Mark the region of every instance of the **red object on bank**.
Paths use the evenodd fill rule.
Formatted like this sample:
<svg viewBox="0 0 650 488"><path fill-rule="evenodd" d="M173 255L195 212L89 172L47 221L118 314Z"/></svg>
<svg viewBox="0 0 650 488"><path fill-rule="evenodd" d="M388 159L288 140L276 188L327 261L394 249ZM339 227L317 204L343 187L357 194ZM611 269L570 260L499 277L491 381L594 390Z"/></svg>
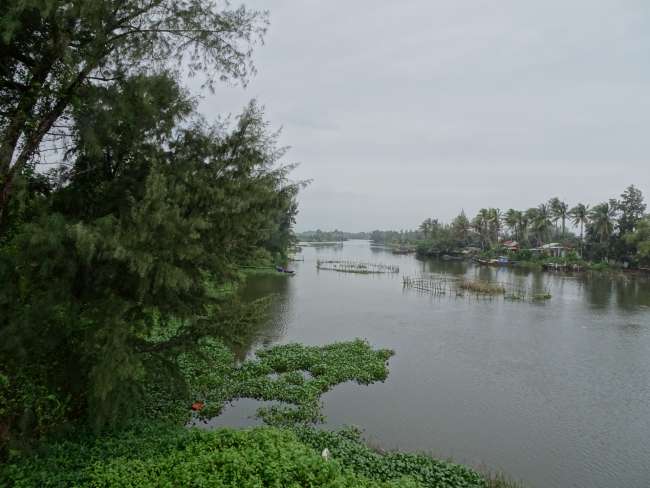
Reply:
<svg viewBox="0 0 650 488"><path fill-rule="evenodd" d="M193 411L199 411L203 409L205 405L204 402L198 401L197 401L193 403L191 407Z"/></svg>

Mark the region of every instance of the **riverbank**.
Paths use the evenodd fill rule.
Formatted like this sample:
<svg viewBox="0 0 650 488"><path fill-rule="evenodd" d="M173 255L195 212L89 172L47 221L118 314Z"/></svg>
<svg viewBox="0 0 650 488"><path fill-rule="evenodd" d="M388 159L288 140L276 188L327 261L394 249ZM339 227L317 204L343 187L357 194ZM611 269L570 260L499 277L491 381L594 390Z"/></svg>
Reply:
<svg viewBox="0 0 650 488"><path fill-rule="evenodd" d="M424 455L396 453L377 453L364 444L354 430L329 432L308 428L284 429L265 427L244 430L226 429L203 431L153 423L139 425L111 436L88 436L45 446L37 456L8 463L0 471L0 482L17 488L75 486L125 486L142 487L165 486L217 486L237 488L276 486L374 488L516 488L520 486L497 477L489 478L460 465L436 460Z"/></svg>

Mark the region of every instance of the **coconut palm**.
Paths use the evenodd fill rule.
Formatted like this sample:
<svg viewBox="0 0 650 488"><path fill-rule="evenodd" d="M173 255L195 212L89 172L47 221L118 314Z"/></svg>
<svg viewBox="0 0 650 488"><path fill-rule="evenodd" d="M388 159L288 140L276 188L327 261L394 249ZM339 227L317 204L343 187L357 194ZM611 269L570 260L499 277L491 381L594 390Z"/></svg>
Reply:
<svg viewBox="0 0 650 488"><path fill-rule="evenodd" d="M561 201L559 198L555 197L549 200L548 205L552 220L555 225L557 232L557 222L561 220L561 227L562 231L561 235L564 236L566 231L566 220L568 216L569 208L566 202Z"/></svg>
<svg viewBox="0 0 650 488"><path fill-rule="evenodd" d="M566 231L566 221L568 217L569 207L566 202L560 201L556 207L555 212L555 217L561 220L562 236L564 238Z"/></svg>
<svg viewBox="0 0 650 488"><path fill-rule="evenodd" d="M520 240L522 231L522 222L524 214L518 210L513 209L515 208L510 208L506 213L503 220L516 240Z"/></svg>
<svg viewBox="0 0 650 488"><path fill-rule="evenodd" d="M609 240L614 230L614 218L616 214L616 208L610 203L604 202L595 206L588 213L589 222L588 224L591 234L598 239L601 244Z"/></svg>
<svg viewBox="0 0 650 488"><path fill-rule="evenodd" d="M528 239L528 233L530 221L527 212L517 211L517 226L519 233L519 239L523 241Z"/></svg>
<svg viewBox="0 0 650 488"><path fill-rule="evenodd" d="M490 208L488 211L488 223L490 231L490 239L493 234L494 236L494 243L498 245L500 231L502 227L502 221L503 215L500 209L496 208Z"/></svg>
<svg viewBox="0 0 650 488"><path fill-rule="evenodd" d="M481 243L481 247L484 248L487 240L489 240L489 219L490 215L488 210L484 208L479 210L476 216L472 221L472 226L480 238Z"/></svg>
<svg viewBox="0 0 650 488"><path fill-rule="evenodd" d="M581 203L579 203L569 211L569 215L573 224L580 227L580 238L582 242L584 239L584 226L588 223L589 219L589 206Z"/></svg>
<svg viewBox="0 0 650 488"><path fill-rule="evenodd" d="M534 238L535 236L535 222L539 211L538 208L530 208L524 212L524 217L527 221L526 234L526 238L528 241L529 233L532 232Z"/></svg>
<svg viewBox="0 0 650 488"><path fill-rule="evenodd" d="M559 219L557 215L558 208L560 204L560 201L558 197L554 197L548 200L547 205L551 220L554 225L557 234L557 223Z"/></svg>
<svg viewBox="0 0 650 488"><path fill-rule="evenodd" d="M551 212L549 206L545 204L540 204L533 215L532 226L538 240L538 241L543 242L549 237L550 229L552 225L551 218Z"/></svg>
<svg viewBox="0 0 650 488"><path fill-rule="evenodd" d="M519 215L521 212L511 208L505 213L504 222L507 225L515 239L515 240L519 240L518 235L519 231L518 227L519 219Z"/></svg>

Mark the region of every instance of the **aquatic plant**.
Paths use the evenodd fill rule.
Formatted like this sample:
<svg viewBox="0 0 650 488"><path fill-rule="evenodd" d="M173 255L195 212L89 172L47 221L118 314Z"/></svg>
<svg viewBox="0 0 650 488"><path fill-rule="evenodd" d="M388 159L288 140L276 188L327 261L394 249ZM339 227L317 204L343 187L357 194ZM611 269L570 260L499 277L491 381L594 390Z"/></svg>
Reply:
<svg viewBox="0 0 650 488"><path fill-rule="evenodd" d="M33 487L86 486L125 486L142 487L165 486L207 486L249 488L265 486L345 487L349 488L418 487L412 480L397 480L391 483L385 483L357 474L336 460L325 461L313 448L299 441L293 431L268 428L245 430L222 429L210 432L153 424L109 437L83 438L44 446L42 455L13 461L0 469L0 485L21 488Z"/></svg>
<svg viewBox="0 0 650 488"><path fill-rule="evenodd" d="M506 290L502 284L483 281L473 280L462 280L459 285L459 288L463 290L478 294L489 295L500 295L505 294Z"/></svg>
<svg viewBox="0 0 650 488"><path fill-rule="evenodd" d="M184 375L190 379L190 391L178 397L179 392L171 388L165 388L165 384L160 378L151 382L149 394L150 402L150 415L185 422L190 411L190 405L197 401L203 402L204 407L193 415L202 419L218 416L226 402L242 398L279 401L281 405L262 408L257 413L267 424L276 425L317 422L321 420L320 396L338 384L348 381L366 384L385 380L388 374L387 361L393 355L393 351L383 349L375 350L365 341L358 339L353 341L335 343L320 347L297 344L280 345L258 351L255 358L236 364L232 353L222 344L215 341L206 341L202 346L200 354L185 354L180 359Z"/></svg>
<svg viewBox="0 0 650 488"><path fill-rule="evenodd" d="M296 428L295 432L299 440L319 452L326 447L329 451L332 459L357 474L375 481L390 483L412 480L417 487L445 488L516 488L517 485L500 476L484 475L464 466L450 462L438 460L426 455L397 452L379 452L368 447L361 437L361 432L352 426L343 430L334 432L308 428Z"/></svg>
<svg viewBox="0 0 650 488"><path fill-rule="evenodd" d="M40 449L38 456L12 458L0 468L0 485L19 488L73 486L133 486L142 487L165 486L204 486L250 488L264 486L289 486L353 488L507 488L516 486L498 478L489 478L472 469L453 463L434 459L426 455L395 452L381 453L373 450L364 443L358 430L350 428L335 433L307 427L288 429L262 427L246 430L224 429L204 431L154 422L140 422L123 431L103 436L76 434L73 438L45 443ZM327 460L321 454L326 447L330 452Z"/></svg>

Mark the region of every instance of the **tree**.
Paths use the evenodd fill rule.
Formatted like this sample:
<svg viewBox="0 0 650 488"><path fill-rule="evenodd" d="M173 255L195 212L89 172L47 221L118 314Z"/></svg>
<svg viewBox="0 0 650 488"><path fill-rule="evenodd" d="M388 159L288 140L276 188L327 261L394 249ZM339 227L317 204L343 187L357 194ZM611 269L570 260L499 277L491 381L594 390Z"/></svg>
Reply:
<svg viewBox="0 0 650 488"><path fill-rule="evenodd" d="M510 230L516 241L520 240L520 236L521 230L520 225L522 218L522 214L521 212L511 208L505 213L504 221Z"/></svg>
<svg viewBox="0 0 650 488"><path fill-rule="evenodd" d="M560 204L559 198L553 197L548 201L547 205L551 219L551 220L555 227L556 232L557 234L557 223L559 219L558 213Z"/></svg>
<svg viewBox="0 0 650 488"><path fill-rule="evenodd" d="M553 223L557 226L557 222L561 220L561 234L563 237L566 233L566 221L569 212L569 208L567 204L556 197L553 198L548 201L548 206Z"/></svg>
<svg viewBox="0 0 650 488"><path fill-rule="evenodd" d="M611 202L604 202L593 207L589 213L589 220L588 229L593 237L600 243L603 244L609 240L613 233L614 229L614 219L617 211Z"/></svg>
<svg viewBox="0 0 650 488"><path fill-rule="evenodd" d="M642 264L650 265L650 216L645 216L645 217L636 222L636 228L633 232L626 234L625 238L626 242L634 248L636 256Z"/></svg>
<svg viewBox="0 0 650 488"><path fill-rule="evenodd" d="M589 214L589 206L581 203L579 203L569 211L569 215L573 224L580 227L580 235L581 247L584 246L584 227L588 224Z"/></svg>
<svg viewBox="0 0 650 488"><path fill-rule="evenodd" d="M646 208L642 192L633 185L630 185L621 195L620 199L617 203L617 210L621 213L618 222L619 233L623 235L634 232L638 223L642 220Z"/></svg>
<svg viewBox="0 0 650 488"><path fill-rule="evenodd" d="M481 208L475 217L472 221L472 227L478 235L480 239L481 248L484 249L486 244L490 242L490 230L489 226L490 214L486 208Z"/></svg>
<svg viewBox="0 0 650 488"><path fill-rule="evenodd" d="M426 218L420 225L419 229L423 234L425 240L431 238L435 229L439 225L437 219Z"/></svg>
<svg viewBox="0 0 650 488"><path fill-rule="evenodd" d="M531 217L532 227L539 243L542 243L546 241L550 238L550 230L552 226L550 208L545 204L541 204L536 208L529 212L529 216Z"/></svg>
<svg viewBox="0 0 650 488"><path fill-rule="evenodd" d="M517 227L519 231L519 239L523 241L528 241L528 235L529 225L530 221L527 212L517 211L516 218L517 216Z"/></svg>
<svg viewBox="0 0 650 488"><path fill-rule="evenodd" d="M81 96L84 89L155 69L185 66L193 73L205 73L208 86L217 78L245 81L253 68L250 61L252 47L262 36L266 27L266 13L240 8L219 8L209 0L40 0L27 2L20 0L8 0L3 6L3 18L0 24L0 151L0 225L6 217L7 207L17 180L29 168L29 164L43 146L67 141L71 105Z"/></svg>
<svg viewBox="0 0 650 488"><path fill-rule="evenodd" d="M186 381L180 373L179 353L195 353L207 337L235 338L259 318L259 307L240 304L236 297L219 295L215 290L238 279L238 268L259 251L282 252L291 237L291 227L296 211L295 195L300 185L287 180L291 166L279 164L284 152L277 144L277 133L270 133L261 109L253 102L243 111L234 128L222 123L212 126L199 119L188 120L191 104L171 77L138 75L107 86L89 86L71 110L73 129L66 170L52 173L49 191L39 196L40 204L0 251L0 279L9 286L0 288L0 369L22 379L42 398L52 398L68 418L85 419L99 427L124 420L139 407L149 379L163 371L181 399L187 392ZM0 422L10 426L26 426L42 408L27 403Z"/></svg>
<svg viewBox="0 0 650 488"><path fill-rule="evenodd" d="M499 237L502 225L502 220L503 216L501 210L497 208L490 208L488 211L488 223L490 231L490 236L494 235L494 239L493 244L498 244L499 240Z"/></svg>
<svg viewBox="0 0 650 488"><path fill-rule="evenodd" d="M467 244L469 239L469 235L471 228L471 224L463 209L460 214L453 219L451 226L453 237L463 245Z"/></svg>

